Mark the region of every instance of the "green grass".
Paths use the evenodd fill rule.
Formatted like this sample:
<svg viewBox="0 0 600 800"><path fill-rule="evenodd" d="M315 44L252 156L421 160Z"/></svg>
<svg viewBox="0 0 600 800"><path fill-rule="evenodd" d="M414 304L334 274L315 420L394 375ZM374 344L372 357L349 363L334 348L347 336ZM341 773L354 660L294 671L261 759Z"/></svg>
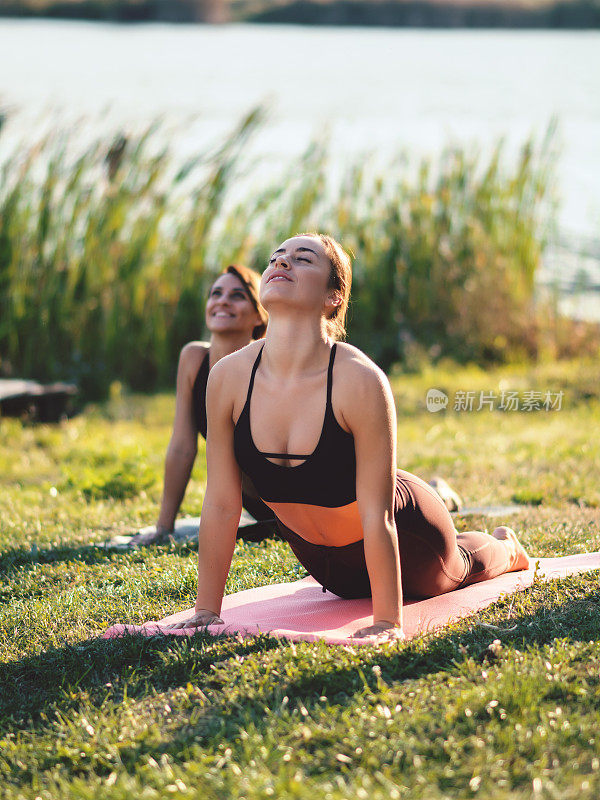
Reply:
<svg viewBox="0 0 600 800"><path fill-rule="evenodd" d="M504 599L476 616L410 642L367 649L208 637L102 640L97 637L113 622L137 623L193 604L196 556L192 546L153 547L141 552L107 552L92 545L155 520L161 489L163 460L173 411L173 397L115 396L111 401L59 426L27 426L13 420L0 420L0 491L3 499L0 532L0 795L4 798L162 798L166 797L355 799L422 798L597 798L600 792L600 592L597 573L542 585ZM470 504L526 501L522 514L509 519L534 555L555 555L600 549L599 436L598 367L592 362L489 371L453 369L392 378L399 409L399 465L428 477L437 472L452 480ZM448 392L517 386L519 390L565 390L562 411L429 414L424 407L425 392L433 385ZM283 543L238 544L226 591L297 578L303 573ZM201 451L182 511L200 512L206 476ZM484 527L485 518L460 519L461 528Z"/></svg>

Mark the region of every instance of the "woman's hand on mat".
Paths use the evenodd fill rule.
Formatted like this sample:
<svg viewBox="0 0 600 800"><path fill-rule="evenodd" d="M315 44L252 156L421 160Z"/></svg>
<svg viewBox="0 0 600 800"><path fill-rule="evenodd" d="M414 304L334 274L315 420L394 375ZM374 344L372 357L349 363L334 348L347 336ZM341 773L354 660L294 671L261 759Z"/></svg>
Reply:
<svg viewBox="0 0 600 800"><path fill-rule="evenodd" d="M193 614L194 615L180 622L175 622L165 626L168 629L173 630L191 628L202 628L212 624L224 624L224 621L216 613L206 609L201 609Z"/></svg>
<svg viewBox="0 0 600 800"><path fill-rule="evenodd" d="M353 634L353 638L371 638L375 641L400 641L406 638L402 628L396 624L385 620L375 621L372 625L359 629Z"/></svg>
<svg viewBox="0 0 600 800"><path fill-rule="evenodd" d="M164 526L157 525L155 526L149 526L137 532L129 541L129 546L137 547L158 544L164 544L168 543L173 535L174 530L173 527L168 528Z"/></svg>

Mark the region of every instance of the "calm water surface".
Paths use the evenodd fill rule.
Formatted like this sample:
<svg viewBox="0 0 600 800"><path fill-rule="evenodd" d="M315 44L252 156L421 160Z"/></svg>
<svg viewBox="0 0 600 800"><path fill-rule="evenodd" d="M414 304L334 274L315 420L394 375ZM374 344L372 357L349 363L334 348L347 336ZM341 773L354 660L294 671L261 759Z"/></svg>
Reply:
<svg viewBox="0 0 600 800"><path fill-rule="evenodd" d="M552 116L558 117L562 152L559 165L560 223L565 231L597 237L600 229L600 32L442 31L375 29L306 28L291 26L118 26L70 22L0 20L0 105L12 111L4 143L30 139L48 127L50 119L63 125L85 118L82 130L112 130L118 125L142 125L162 114L172 131L174 145L182 154L198 150L231 129L242 113L261 101L271 103L268 123L255 140L254 153L269 154L271 166L299 153L313 136L329 129L336 161L341 165L350 157L369 149L382 160L403 148L413 155L436 154L449 142L488 149L498 136L504 135L511 150L533 132L541 135Z"/></svg>

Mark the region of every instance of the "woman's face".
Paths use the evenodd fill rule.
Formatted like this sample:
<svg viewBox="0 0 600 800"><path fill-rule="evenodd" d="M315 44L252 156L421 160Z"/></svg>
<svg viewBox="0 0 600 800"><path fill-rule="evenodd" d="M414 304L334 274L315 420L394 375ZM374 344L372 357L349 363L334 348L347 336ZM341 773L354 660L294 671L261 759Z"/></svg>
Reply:
<svg viewBox="0 0 600 800"><path fill-rule="evenodd" d="M212 333L238 333L247 332L249 342L252 337L253 329L261 323L260 317L248 295L244 286L236 276L230 273L226 273L217 278L210 290L206 306L205 317L208 330Z"/></svg>
<svg viewBox="0 0 600 800"><path fill-rule="evenodd" d="M328 306L333 291L329 288L331 263L323 245L318 238L310 236L295 236L280 244L272 255L261 279L260 294L261 302L267 310L281 304L296 308L331 315Z"/></svg>

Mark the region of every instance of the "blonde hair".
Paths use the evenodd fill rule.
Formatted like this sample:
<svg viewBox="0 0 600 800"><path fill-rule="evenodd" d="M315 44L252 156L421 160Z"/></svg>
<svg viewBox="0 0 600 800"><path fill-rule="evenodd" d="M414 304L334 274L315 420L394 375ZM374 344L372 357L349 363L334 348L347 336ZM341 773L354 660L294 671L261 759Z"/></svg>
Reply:
<svg viewBox="0 0 600 800"><path fill-rule="evenodd" d="M336 340L344 339L346 335L346 329L345 324L351 289L352 279L352 264L351 257L337 241L329 235L316 232L296 234L296 235L316 238L322 243L331 265L328 288L336 290L341 298L341 304L336 307L327 321L327 331L329 336Z"/></svg>

